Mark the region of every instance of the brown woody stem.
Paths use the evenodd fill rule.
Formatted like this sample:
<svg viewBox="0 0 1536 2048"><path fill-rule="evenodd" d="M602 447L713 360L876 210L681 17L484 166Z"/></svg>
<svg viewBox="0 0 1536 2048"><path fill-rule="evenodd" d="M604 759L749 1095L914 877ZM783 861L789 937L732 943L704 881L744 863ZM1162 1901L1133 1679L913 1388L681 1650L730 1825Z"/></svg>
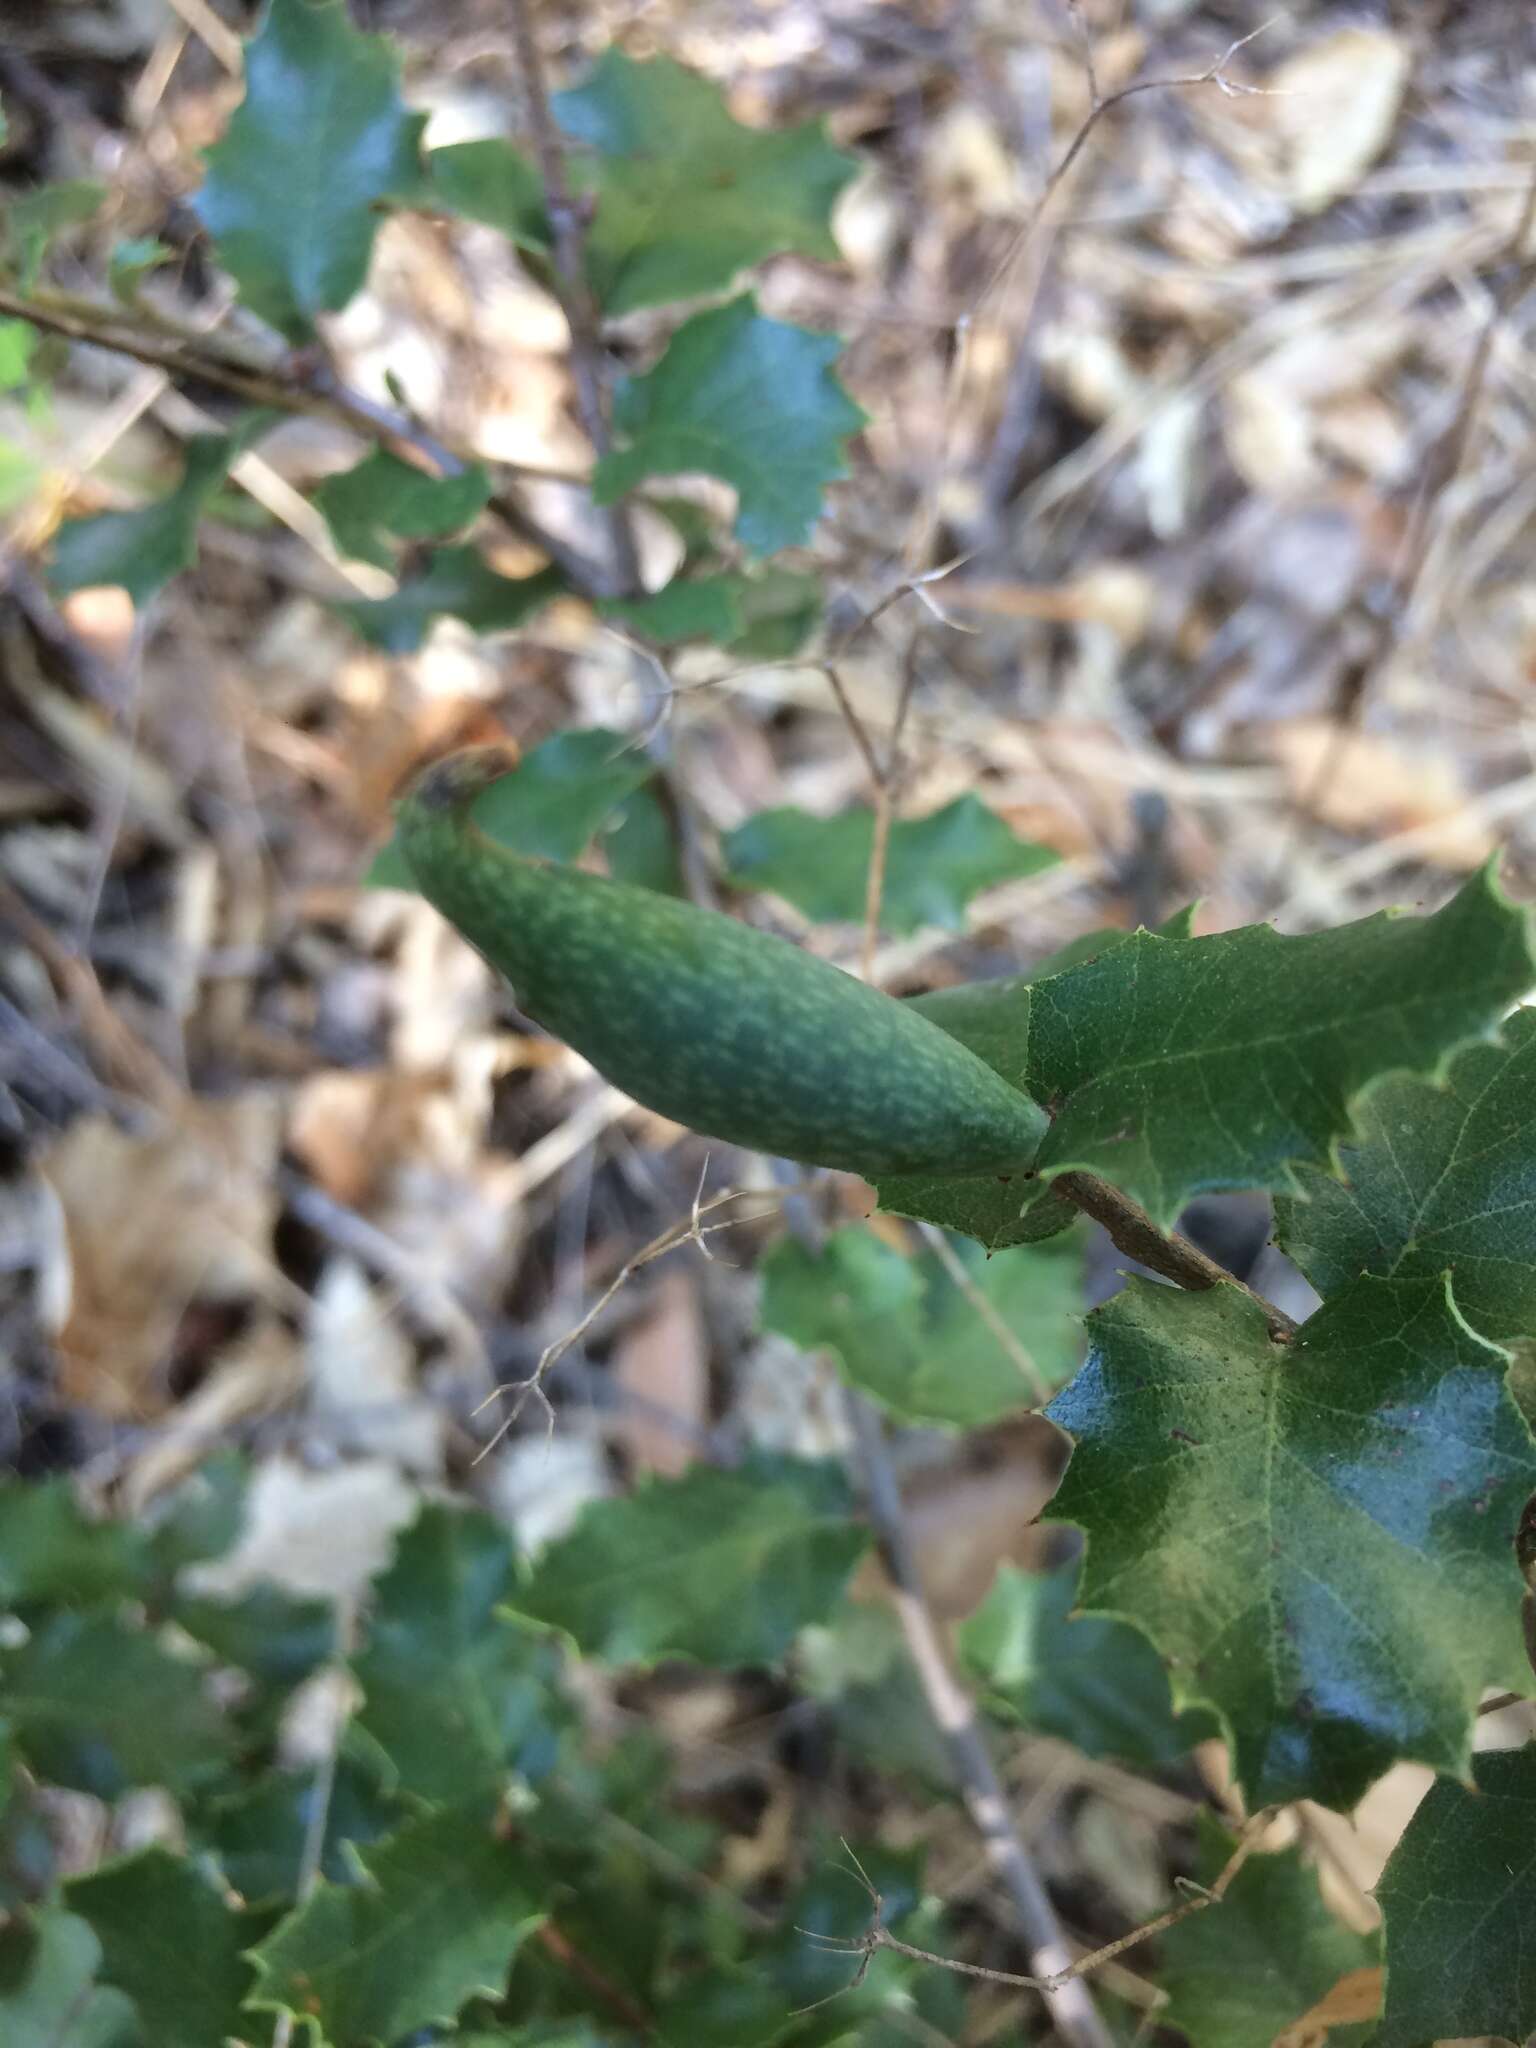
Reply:
<svg viewBox="0 0 1536 2048"><path fill-rule="evenodd" d="M1174 1232L1162 1232L1139 1204L1095 1174L1078 1171L1060 1175L1051 1183L1054 1189L1103 1226L1117 1248L1153 1271L1187 1289L1201 1291L1223 1284L1240 1288L1263 1313L1272 1342L1289 1343L1298 1326L1288 1315L1259 1295L1187 1239Z"/></svg>

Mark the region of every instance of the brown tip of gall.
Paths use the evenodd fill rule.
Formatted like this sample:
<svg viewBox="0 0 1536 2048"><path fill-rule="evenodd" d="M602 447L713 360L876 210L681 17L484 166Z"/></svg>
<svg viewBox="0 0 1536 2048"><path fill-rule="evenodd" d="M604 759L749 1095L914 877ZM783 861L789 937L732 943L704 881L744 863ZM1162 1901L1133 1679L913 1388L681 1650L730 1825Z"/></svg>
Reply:
<svg viewBox="0 0 1536 2048"><path fill-rule="evenodd" d="M406 791L405 801L419 812L452 813L466 809L483 790L506 775L517 765L517 753L510 745L491 745L460 751L430 765Z"/></svg>

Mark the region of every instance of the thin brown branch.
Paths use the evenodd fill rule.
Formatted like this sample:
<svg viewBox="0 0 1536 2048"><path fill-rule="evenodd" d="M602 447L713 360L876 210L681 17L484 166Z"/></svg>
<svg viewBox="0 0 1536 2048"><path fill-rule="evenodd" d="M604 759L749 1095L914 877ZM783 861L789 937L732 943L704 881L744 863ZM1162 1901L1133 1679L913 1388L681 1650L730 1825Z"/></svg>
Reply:
<svg viewBox="0 0 1536 2048"><path fill-rule="evenodd" d="M1236 1278L1229 1271L1177 1232L1163 1232L1136 1202L1096 1174L1070 1171L1053 1179L1052 1187L1103 1226L1118 1249L1186 1290L1205 1291L1222 1284L1240 1288L1263 1314L1272 1342L1289 1343L1298 1329L1293 1319Z"/></svg>
<svg viewBox="0 0 1536 2048"><path fill-rule="evenodd" d="M1041 1404L1048 1402L1053 1391L1037 1362L999 1312L995 1304L983 1291L957 1255L944 1232L933 1224L924 1222L918 1225L920 1233L954 1284L961 1292Z"/></svg>
<svg viewBox="0 0 1536 2048"><path fill-rule="evenodd" d="M924 1592L882 1421L865 1397L849 1390L847 1404L868 1510L891 1584L892 1597L906 1645L932 1715L946 1743L966 1808L983 1842L988 1861L1007 1892L1034 1969L1031 1977L1010 1980L1040 1990L1057 2029L1069 2048L1108 2048L1111 2038L1071 1957L1068 1942L1030 1852L1016 1829L1007 1796L979 1724L976 1705L956 1675ZM885 1944L877 1903L874 1946Z"/></svg>
<svg viewBox="0 0 1536 2048"><path fill-rule="evenodd" d="M312 1785L295 1889L295 1906L303 1907L319 1883L341 1749L350 1712L344 1692ZM347 1661L355 1650L356 1612L352 1598L341 1596L335 1603L334 1670L341 1684L349 1684ZM285 2009L279 2015L272 2032L272 2048L288 2048L293 2036L295 2014Z"/></svg>
<svg viewBox="0 0 1536 2048"><path fill-rule="evenodd" d="M510 0L510 22L553 238L558 297L570 331L572 371L580 420L599 461L611 448L599 314L586 276L585 253L586 220L567 179L563 143L553 116L530 0ZM634 535L627 509L622 502L607 509L606 522L616 575L624 591L637 591L641 587Z"/></svg>
<svg viewBox="0 0 1536 2048"><path fill-rule="evenodd" d="M545 1921L537 1930L535 1939L551 1958L594 1993L625 2026L649 2038L654 2034L654 2027L649 2015L622 1988L609 1977L552 1921Z"/></svg>
<svg viewBox="0 0 1536 2048"><path fill-rule="evenodd" d="M1477 1716L1481 1717L1506 1710L1511 1707L1528 1703L1526 1695L1507 1691L1499 1693L1480 1703L1477 1709Z"/></svg>
<svg viewBox="0 0 1536 2048"><path fill-rule="evenodd" d="M494 1401L511 1395L511 1405L492 1436L476 1455L476 1464L486 1457L513 1428L530 1399L542 1406L552 1426L553 1414L543 1383L554 1366L588 1331L607 1306L642 1268L687 1243L694 1243L708 1256L707 1238L758 1218L738 1215L712 1224L702 1220L724 1205L753 1194L770 1203L786 1199L794 1189L772 1190L730 1189L702 1202L702 1177L687 1221L669 1225L627 1261L577 1322L543 1350L533 1372L524 1381L498 1385L474 1411L477 1416Z"/></svg>
<svg viewBox="0 0 1536 2048"><path fill-rule="evenodd" d="M917 635L909 640L886 761L876 774L874 826L866 880L865 911L860 976L867 982L873 981L893 814L902 776L904 731L914 693L917 675Z"/></svg>
<svg viewBox="0 0 1536 2048"><path fill-rule="evenodd" d="M883 777L876 785L871 851L867 867L863 935L861 944L860 977L867 982L872 981L879 933L890 833L894 803L894 792L891 780Z"/></svg>
<svg viewBox="0 0 1536 2048"><path fill-rule="evenodd" d="M106 998L91 961L71 951L31 909L9 881L0 876L0 923L9 924L40 962L59 996L73 1006L85 1037L111 1080L164 1112L174 1110L184 1102L184 1092L177 1078L148 1044L135 1034Z"/></svg>
<svg viewBox="0 0 1536 2048"><path fill-rule="evenodd" d="M150 331L110 308L69 296L53 294L23 295L0 285L0 314L22 319L39 330L128 357L177 379L207 383L249 403L294 415L340 421L368 441L394 452L408 448L424 458L438 476L460 474L469 460L444 444L411 417L357 393L323 367L308 378L215 347L202 337L162 319ZM493 494L489 507L509 529L547 555L583 594L603 594L607 578L580 552L529 515L508 492Z"/></svg>
<svg viewBox="0 0 1536 2048"><path fill-rule="evenodd" d="M875 1950L885 1948L910 1959L1004 1987L1036 1990L1047 1996L1067 1990L1074 1981L1107 1965L1132 1948L1192 1916L1220 1903L1273 1815L1265 1809L1251 1817L1241 1831L1222 1870L1208 1888L1183 1881L1187 1895L1182 1904L1154 1917L1129 1933L1082 1956L1062 1970L1043 1976L1007 1972L949 1957L908 1944L889 1933L882 1924L883 1899L866 1880L873 1906L873 1921L865 1934L850 1944L823 1939L823 1946L840 1948L861 1956L860 1978Z"/></svg>

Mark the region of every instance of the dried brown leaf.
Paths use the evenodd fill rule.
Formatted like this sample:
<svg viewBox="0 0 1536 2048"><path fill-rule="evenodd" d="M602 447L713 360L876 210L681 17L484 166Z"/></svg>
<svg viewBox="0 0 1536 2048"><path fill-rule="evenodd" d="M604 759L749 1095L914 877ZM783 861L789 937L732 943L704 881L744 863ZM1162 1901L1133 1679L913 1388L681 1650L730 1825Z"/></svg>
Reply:
<svg viewBox="0 0 1536 2048"><path fill-rule="evenodd" d="M183 1321L193 1310L208 1310L207 1330L217 1335L220 1310L239 1310L255 1299L277 1299L282 1290L270 1254L276 1203L273 1178L281 1129L281 1107L275 1095L254 1090L223 1104L183 1103L175 1119L150 1136L129 1135L101 1117L83 1118L41 1159L41 1170L60 1201L67 1228L70 1274L67 1312L58 1333L61 1388L66 1398L111 1416L143 1418L164 1411L173 1397L168 1373Z"/></svg>

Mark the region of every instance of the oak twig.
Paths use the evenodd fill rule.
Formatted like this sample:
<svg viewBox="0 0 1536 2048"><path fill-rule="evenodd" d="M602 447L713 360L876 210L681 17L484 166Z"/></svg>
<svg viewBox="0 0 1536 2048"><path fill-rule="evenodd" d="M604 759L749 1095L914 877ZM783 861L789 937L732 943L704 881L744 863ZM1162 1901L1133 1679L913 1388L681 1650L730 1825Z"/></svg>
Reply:
<svg viewBox="0 0 1536 2048"><path fill-rule="evenodd" d="M1289 1343L1298 1327L1290 1316L1250 1288L1178 1232L1163 1232L1134 1200L1098 1176L1087 1172L1070 1172L1057 1177L1050 1185L1103 1227L1119 1250L1187 1290L1204 1291L1221 1284L1240 1288L1263 1314L1272 1342Z"/></svg>
<svg viewBox="0 0 1536 2048"><path fill-rule="evenodd" d="M1174 1881L1185 1894L1183 1903L1158 1915L1127 1934L1098 1947L1051 1975L1037 1976L1008 1972L952 1958L908 1944L890 1934L881 1922L885 1903L855 1859L855 1870L872 1902L872 1922L864 1934L851 1942L823 1935L814 1936L820 1946L860 1956L860 1968L847 1990L861 1982L875 1951L884 1948L911 1959L1004 1987L1038 1990L1047 1996L1063 1991L1076 1981L1182 1921L1221 1902L1272 1817L1272 1810L1264 1809L1250 1817L1241 1830L1225 1865L1208 1887L1184 1878Z"/></svg>
<svg viewBox="0 0 1536 2048"><path fill-rule="evenodd" d="M530 0L511 0L511 27L552 233L557 295L570 332L572 373L581 423L599 461L610 451L611 443L598 311L585 273L585 218L566 176L564 147L551 110L542 56L534 28ZM641 587L633 527L622 501L606 509L605 521L617 579L623 591L634 592Z"/></svg>
<svg viewBox="0 0 1536 2048"><path fill-rule="evenodd" d="M644 1266L691 1241L709 1257L708 1237L757 1218L738 1215L709 1224L702 1219L726 1204L754 1194L767 1201L784 1200L793 1190L729 1189L702 1202L703 1172L687 1222L670 1224L625 1263L578 1321L544 1349L533 1371L525 1380L495 1387L473 1412L476 1416L502 1396L511 1396L511 1404L491 1437L476 1455L475 1464L487 1457L515 1425L530 1400L534 1400L544 1409L549 1427L553 1427L554 1413L543 1385L554 1365L583 1337L610 1302Z"/></svg>
<svg viewBox="0 0 1536 2048"><path fill-rule="evenodd" d="M341 1749L351 1708L345 1701L338 1709L336 1722L316 1770L301 1849L294 1898L295 1909L304 1906L319 1884ZM355 1649L356 1609L351 1596L338 1596L335 1606L334 1668L338 1675L348 1673L348 1662ZM286 2008L279 2013L272 2032L272 2048L290 2048L296 2015Z"/></svg>
<svg viewBox="0 0 1536 2048"><path fill-rule="evenodd" d="M213 346L206 337L163 320L148 330L117 310L68 295L45 293L25 295L0 286L0 313L76 343L102 348L164 372L170 379L206 383L250 404L301 416L337 420L371 443L393 451L406 448L423 457L440 477L462 473L468 462L408 415L355 392L326 368L310 376ZM499 490L490 499L490 509L509 529L547 555L583 594L602 594L608 579L587 557L530 515L509 492Z"/></svg>
<svg viewBox="0 0 1536 2048"><path fill-rule="evenodd" d="M1073 2048L1109 2048L1110 2036L1071 1960L1066 1938L1032 1856L1016 1828L1005 1790L980 1727L975 1703L955 1673L924 1591L882 1420L865 1397L850 1389L845 1394L868 1510L891 1585L891 1595L907 1648L931 1713L945 1741L967 1811L983 1843L988 1861L1006 1890L1033 1967L1032 1976L1009 1980L1040 1990L1063 2039ZM883 1933L877 1899L872 1940L864 1955L894 1939ZM945 1959L912 1951L919 1960L941 1962Z"/></svg>
<svg viewBox="0 0 1536 2048"><path fill-rule="evenodd" d="M981 1728L975 1703L953 1668L939 1628L927 1601L882 1418L864 1395L845 1386L844 1401L867 1509L886 1571L899 1624L930 1713L945 1742L966 1809L984 1845L988 1861L1005 1888L1055 2024L1070 2048L1110 2048L1111 2038L1085 1985L1073 1981L1067 1940L1028 1847L1021 1836ZM785 1216L795 1234L814 1251L824 1238L821 1221L809 1204L801 1199L786 1202ZM864 1956L856 1982L861 1980L876 1942L867 1937L852 1950ZM791 1170L780 1161L775 1168L782 1176Z"/></svg>

